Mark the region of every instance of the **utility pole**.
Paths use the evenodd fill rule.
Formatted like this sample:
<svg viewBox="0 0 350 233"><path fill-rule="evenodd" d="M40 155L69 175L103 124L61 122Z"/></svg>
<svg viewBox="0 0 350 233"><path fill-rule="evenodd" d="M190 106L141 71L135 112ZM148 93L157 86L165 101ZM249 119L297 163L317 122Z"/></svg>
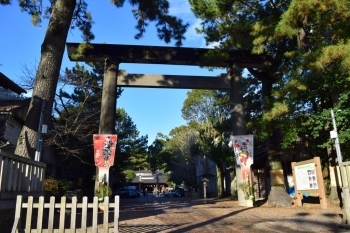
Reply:
<svg viewBox="0 0 350 233"><path fill-rule="evenodd" d="M333 125L333 131L330 131L330 135L332 139L335 139L335 146L338 162L339 165L342 161L342 157L340 148L338 135L336 123L333 109L330 109Z"/></svg>

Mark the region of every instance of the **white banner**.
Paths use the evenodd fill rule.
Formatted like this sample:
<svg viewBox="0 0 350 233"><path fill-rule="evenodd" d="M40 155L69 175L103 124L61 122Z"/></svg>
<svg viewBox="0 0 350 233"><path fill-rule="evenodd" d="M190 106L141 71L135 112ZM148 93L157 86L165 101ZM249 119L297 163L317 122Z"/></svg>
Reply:
<svg viewBox="0 0 350 233"><path fill-rule="evenodd" d="M237 166L238 164L241 168L242 174L242 178L243 180L250 179L251 177L250 166L253 164L254 160L254 144L253 139L254 141L253 135L236 135L231 137L232 142L231 143L231 144L233 148L236 160Z"/></svg>

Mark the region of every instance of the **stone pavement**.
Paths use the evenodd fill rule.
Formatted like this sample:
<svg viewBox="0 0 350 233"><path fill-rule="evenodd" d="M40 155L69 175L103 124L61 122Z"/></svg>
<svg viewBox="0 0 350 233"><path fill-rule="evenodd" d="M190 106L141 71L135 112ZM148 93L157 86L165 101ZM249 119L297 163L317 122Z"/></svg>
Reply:
<svg viewBox="0 0 350 233"><path fill-rule="evenodd" d="M328 208L324 210L321 209L319 203L305 201L303 207L269 207L266 202L262 201L256 202L256 206L251 208L242 207L238 206L238 202L229 198L220 199L214 198L203 199L197 198L170 198L150 196L146 198L143 197L135 199L120 199L119 233L180 233L184 232L195 233L263 232L350 232L350 225L342 226L342 212L339 205L332 205L328 202ZM11 217L0 227L0 233L8 233L12 227L13 221ZM114 213L110 212L110 220ZM111 226L114 222L110 222Z"/></svg>
<svg viewBox="0 0 350 233"><path fill-rule="evenodd" d="M223 199L209 199L205 200L196 198L162 198L122 199L119 223L119 231L122 233L129 233L133 232L137 233L154 232L168 233L173 232L210 233L215 232L219 233L232 232L350 232L350 228L341 226L342 217L342 213L339 205L334 205L328 204L328 209L322 210L319 203L306 203L301 207L268 207L265 201L257 202L257 206L250 208L242 207L238 206L238 202L229 198Z"/></svg>

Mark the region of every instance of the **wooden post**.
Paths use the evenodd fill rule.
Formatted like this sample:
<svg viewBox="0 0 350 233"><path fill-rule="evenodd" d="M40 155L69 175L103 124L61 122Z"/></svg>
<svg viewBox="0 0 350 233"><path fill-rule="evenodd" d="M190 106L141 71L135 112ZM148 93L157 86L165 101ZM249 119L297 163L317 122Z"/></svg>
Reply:
<svg viewBox="0 0 350 233"><path fill-rule="evenodd" d="M344 205L343 210L344 208L345 216L343 216L343 222L345 225L345 221L346 219L348 225L350 222L350 202L349 204L350 196L350 188L348 187L344 188L342 188L342 194Z"/></svg>
<svg viewBox="0 0 350 233"><path fill-rule="evenodd" d="M327 201L326 197L324 184L323 180L321 164L320 159L319 157L314 157L314 160L316 168L316 172L318 184L319 190L319 195L321 207L323 209L327 209Z"/></svg>

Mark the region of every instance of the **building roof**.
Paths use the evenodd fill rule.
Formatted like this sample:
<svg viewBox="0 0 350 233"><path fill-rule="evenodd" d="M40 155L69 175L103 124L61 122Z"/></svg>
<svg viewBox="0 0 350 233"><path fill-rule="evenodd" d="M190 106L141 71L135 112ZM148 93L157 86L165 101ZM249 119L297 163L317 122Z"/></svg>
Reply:
<svg viewBox="0 0 350 233"><path fill-rule="evenodd" d="M146 184L156 184L157 182L157 173L158 175L158 183L163 184L167 183L166 182L166 178L165 176L166 174L162 171L157 171L156 173L152 173L152 171L148 170L138 170L140 171L135 171L136 176L131 183L140 183L140 175L141 177L141 183Z"/></svg>
<svg viewBox="0 0 350 233"><path fill-rule="evenodd" d="M25 90L15 83L2 73L0 71L0 86L5 87L3 88L8 89L18 94L19 96L22 93L28 93Z"/></svg>
<svg viewBox="0 0 350 233"><path fill-rule="evenodd" d="M29 105L30 101L30 98L25 98L27 99L12 99L0 100L0 112L11 112L24 106Z"/></svg>

